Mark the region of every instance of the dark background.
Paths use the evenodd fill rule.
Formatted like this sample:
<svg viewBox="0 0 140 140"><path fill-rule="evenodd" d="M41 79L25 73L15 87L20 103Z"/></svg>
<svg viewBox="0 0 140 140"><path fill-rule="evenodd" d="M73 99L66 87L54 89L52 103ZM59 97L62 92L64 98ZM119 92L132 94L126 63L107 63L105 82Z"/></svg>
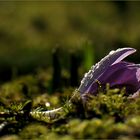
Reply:
<svg viewBox="0 0 140 140"><path fill-rule="evenodd" d="M130 60L132 60L138 63L140 62L139 48L140 42L140 2L130 2L126 1L114 2L99 2L91 1L87 2L83 1L76 2L64 1L55 2L47 1L22 1L0 1L0 73L1 81L9 80L17 76L25 74L32 73L36 72L38 69L42 68L47 70L52 68L57 69L61 64L61 68L65 76L65 71L75 71L72 67L81 68L81 70L79 70L82 74L90 68L90 66L97 62L111 50L116 49L122 47L133 47L138 50L137 54L132 56ZM59 75L59 72L55 75Z"/></svg>

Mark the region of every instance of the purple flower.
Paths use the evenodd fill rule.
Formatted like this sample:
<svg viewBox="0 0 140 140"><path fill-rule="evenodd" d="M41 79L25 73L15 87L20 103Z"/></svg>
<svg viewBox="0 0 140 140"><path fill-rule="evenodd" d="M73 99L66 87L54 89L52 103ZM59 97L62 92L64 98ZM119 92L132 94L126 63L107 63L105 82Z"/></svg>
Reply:
<svg viewBox="0 0 140 140"><path fill-rule="evenodd" d="M138 90L139 92L140 86L140 64L136 64L128 62L122 61L124 58L131 54L135 52L136 50L132 48L123 48L119 49L115 50L117 51L112 51L105 57L99 62L94 66L92 66L91 70L87 73L85 75L78 90L82 94L87 93L96 94L98 90L99 86L99 82L103 89L104 89L107 83L109 83L111 88L119 88L126 87L126 91L128 94L137 93Z"/></svg>

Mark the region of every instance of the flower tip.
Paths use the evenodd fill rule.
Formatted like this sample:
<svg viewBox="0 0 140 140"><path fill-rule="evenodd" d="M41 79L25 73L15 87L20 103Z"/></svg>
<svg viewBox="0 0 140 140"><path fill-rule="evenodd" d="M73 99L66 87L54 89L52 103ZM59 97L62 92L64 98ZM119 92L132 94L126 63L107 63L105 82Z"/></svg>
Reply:
<svg viewBox="0 0 140 140"><path fill-rule="evenodd" d="M117 50L121 51L125 50L126 51L136 52L136 49L135 48L127 47L123 47L125 48L120 48Z"/></svg>
<svg viewBox="0 0 140 140"><path fill-rule="evenodd" d="M133 53L137 51L135 48L128 47L122 48L121 49L127 50L125 51L129 51Z"/></svg>
<svg viewBox="0 0 140 140"><path fill-rule="evenodd" d="M128 56L136 52L136 49L128 47L124 48L120 48L115 51L116 53L116 58L117 58L114 62L114 63L111 64L113 65L119 62ZM113 54L112 57L113 59ZM118 55L118 58L117 57ZM115 58L115 57L114 56L114 58Z"/></svg>

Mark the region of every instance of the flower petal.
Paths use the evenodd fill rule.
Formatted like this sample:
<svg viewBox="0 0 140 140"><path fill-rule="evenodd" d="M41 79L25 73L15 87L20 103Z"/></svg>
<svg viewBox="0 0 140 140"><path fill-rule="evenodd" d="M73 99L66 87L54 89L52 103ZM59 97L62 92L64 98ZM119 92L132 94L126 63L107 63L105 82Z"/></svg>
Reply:
<svg viewBox="0 0 140 140"><path fill-rule="evenodd" d="M119 62L129 55L135 52L136 50L133 48L123 48L119 49L115 50L117 51L112 51L99 62L94 66L92 66L90 71L87 73L85 75L81 82L81 86L80 84L78 91L79 90L80 93L85 93L89 87L89 85L90 87L92 83L95 82L96 78L97 80L99 76L110 66L115 64Z"/></svg>
<svg viewBox="0 0 140 140"><path fill-rule="evenodd" d="M98 79L102 86L102 88L105 88L105 86L108 82L110 85L110 87L115 88L115 87L119 88L126 87L126 90L128 94L131 94L135 92L139 89L140 89L140 66L139 64L135 64L122 61L122 62L117 63L109 67L108 68ZM98 88L98 84L94 82L93 82L86 91L86 93L96 93Z"/></svg>

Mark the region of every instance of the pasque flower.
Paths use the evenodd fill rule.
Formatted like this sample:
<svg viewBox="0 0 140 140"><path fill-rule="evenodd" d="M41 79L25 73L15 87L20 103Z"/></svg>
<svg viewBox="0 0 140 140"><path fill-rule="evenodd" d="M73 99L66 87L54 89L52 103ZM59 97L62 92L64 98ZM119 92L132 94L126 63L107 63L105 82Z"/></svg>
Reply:
<svg viewBox="0 0 140 140"><path fill-rule="evenodd" d="M98 93L99 82L103 89L105 89L106 84L109 83L111 88L117 87L119 88L126 87L126 91L128 94L133 94L130 98L135 98L139 92L140 86L140 65L124 61L122 60L125 58L136 51L135 49L131 48L122 48L120 49L115 50L117 51L112 51L99 62L94 66L92 66L91 70L89 70L88 74L87 72L81 82L81 84L78 89L78 93L77 90L76 90L70 100L62 107L53 110L47 111L31 111L30 114L33 118L50 123L57 121L65 117L68 113L68 111L66 111L66 106L71 108L73 105L73 100L79 100L79 95L81 100L82 98L83 103L86 101L84 97L86 96L83 96L88 94L86 93L92 94L94 94ZM80 95L79 94L80 91Z"/></svg>
<svg viewBox="0 0 140 140"><path fill-rule="evenodd" d="M78 90L81 94L88 93L95 94L98 92L99 84L103 90L104 89L105 89L106 84L109 83L111 88L116 88L114 87L120 88L124 87L126 88L126 92L129 96L129 94L138 93L140 88L140 64L136 64L124 61L122 60L126 57L131 54L135 52L136 50L132 48L123 48L119 49L115 50L117 51L112 51L105 57L99 62L94 66L92 66L90 71L87 73L85 75Z"/></svg>

